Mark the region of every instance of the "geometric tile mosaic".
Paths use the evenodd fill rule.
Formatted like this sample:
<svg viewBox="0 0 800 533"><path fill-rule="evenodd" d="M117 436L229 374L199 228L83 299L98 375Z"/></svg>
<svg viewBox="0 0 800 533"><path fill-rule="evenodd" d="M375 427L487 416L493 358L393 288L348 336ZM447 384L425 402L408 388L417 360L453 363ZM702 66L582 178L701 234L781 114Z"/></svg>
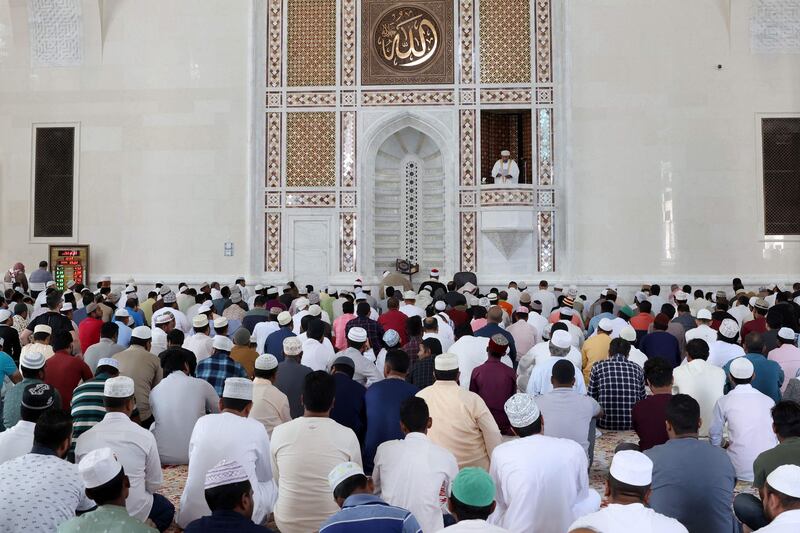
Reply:
<svg viewBox="0 0 800 533"><path fill-rule="evenodd" d="M480 47L481 83L526 83L531 81L530 64L530 0L479 0Z"/></svg>
<svg viewBox="0 0 800 533"><path fill-rule="evenodd" d="M335 207L336 203L336 192L290 192L286 194L286 208L322 208Z"/></svg>
<svg viewBox="0 0 800 533"><path fill-rule="evenodd" d="M336 84L336 20L337 4L336 0L292 0L287 2L288 8L287 35L287 86L328 86Z"/></svg>
<svg viewBox="0 0 800 533"><path fill-rule="evenodd" d="M481 206L534 206L534 191L531 189L492 189L481 190L480 197L480 202Z"/></svg>
<svg viewBox="0 0 800 533"><path fill-rule="evenodd" d="M339 225L340 229L340 272L356 272L357 264L357 229L356 225L357 215L355 212L342 212L340 215Z"/></svg>
<svg viewBox="0 0 800 533"><path fill-rule="evenodd" d="M536 50L536 82L541 83L552 83L552 39L551 16L551 0L535 0L535 28Z"/></svg>
<svg viewBox="0 0 800 533"><path fill-rule="evenodd" d="M302 113L287 113L286 183L288 187L334 187L336 182L336 114L332 112L316 112Z"/></svg>

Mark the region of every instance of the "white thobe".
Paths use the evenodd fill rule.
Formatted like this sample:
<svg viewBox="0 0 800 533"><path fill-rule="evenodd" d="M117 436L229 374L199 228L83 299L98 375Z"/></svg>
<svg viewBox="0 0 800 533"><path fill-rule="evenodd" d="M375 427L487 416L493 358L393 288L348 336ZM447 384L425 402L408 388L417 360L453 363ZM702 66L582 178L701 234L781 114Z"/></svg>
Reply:
<svg viewBox="0 0 800 533"><path fill-rule="evenodd" d="M501 159L494 164L491 175L495 180L495 184L517 184L519 181L519 168L517 164L514 160L510 159L505 162ZM511 176L510 178L506 178L506 176Z"/></svg>
<svg viewBox="0 0 800 533"><path fill-rule="evenodd" d="M331 355L326 366L326 370L330 371L330 368L335 360L339 357L346 356L353 360L355 369L353 380L368 388L374 383L383 379L383 374L377 368L374 363L369 361L360 351L351 347L337 353Z"/></svg>
<svg viewBox="0 0 800 533"><path fill-rule="evenodd" d="M740 327L745 323L752 320L754 318L752 313L746 305L737 305L728 309L728 313L732 315L738 322Z"/></svg>
<svg viewBox="0 0 800 533"><path fill-rule="evenodd" d="M192 326L186 315L182 312L180 310L169 307L163 307L154 312L151 319L151 324L156 324L156 318L161 315L167 312L172 313L175 319L175 327L183 332L187 336L192 330Z"/></svg>
<svg viewBox="0 0 800 533"><path fill-rule="evenodd" d="M126 504L127 511L132 516L144 522L149 516L153 502L153 495L160 487L163 481L161 465L156 440L152 433L133 422L126 414L118 412L108 412L102 420L78 438L75 450L76 464L91 450L107 447L112 450L123 467L130 482L130 488Z"/></svg>
<svg viewBox="0 0 800 533"><path fill-rule="evenodd" d="M694 359L675 368L673 372L673 394L687 394L696 400L699 404L702 424L699 431L699 437L707 437L713 416L714 408L717 402L724 394L724 387L726 380L726 375L724 370L701 359Z"/></svg>
<svg viewBox="0 0 800 533"><path fill-rule="evenodd" d="M30 453L33 442L35 423L22 420L19 420L14 426L0 433L0 464L20 456Z"/></svg>
<svg viewBox="0 0 800 533"><path fill-rule="evenodd" d="M321 343L314 339L306 339L303 343L302 347L303 351L301 363L314 371L321 370L326 371L328 367L328 363L335 353L330 341ZM327 341L327 339L322 340Z"/></svg>
<svg viewBox="0 0 800 533"><path fill-rule="evenodd" d="M536 396L548 393L554 389L551 381L553 366L560 360L564 359L569 360L564 357L555 357L551 355L548 359L543 360L534 367L527 384L526 393ZM571 389L580 394L586 394L587 392L581 368L573 363L575 370L575 383Z"/></svg>
<svg viewBox="0 0 800 533"><path fill-rule="evenodd" d="M784 511L779 515L768 525L755 531L755 533L797 533L800 529L800 509L796 509L794 510Z"/></svg>
<svg viewBox="0 0 800 533"><path fill-rule="evenodd" d="M453 343L439 332L435 333L429 332L423 333L423 340L429 338L433 338L439 340L440 344L442 348L442 353L447 353L450 347Z"/></svg>
<svg viewBox="0 0 800 533"><path fill-rule="evenodd" d="M454 331L453 329L452 322L444 312L441 312L434 315L438 323L438 333L443 338L447 345L446 348L444 342L442 346L444 354L455 341Z"/></svg>
<svg viewBox="0 0 800 533"><path fill-rule="evenodd" d="M631 348L628 356L628 360L637 364L643 369L645 364L648 359L646 355L637 348L631 344Z"/></svg>
<svg viewBox="0 0 800 533"><path fill-rule="evenodd" d="M181 371L173 371L150 392L150 405L155 421L150 430L156 438L159 454L163 464L187 464L189 459L189 443L195 423L208 412L215 413L219 412L219 398L213 386L207 381L189 376Z"/></svg>
<svg viewBox="0 0 800 533"><path fill-rule="evenodd" d="M653 315L660 313L662 308L663 304L667 303L667 300L660 295L651 295L646 299L651 303Z"/></svg>
<svg viewBox="0 0 800 533"><path fill-rule="evenodd" d="M471 520L464 520L439 531L436 533L456 533L469 532L492 533L509 533L509 531L505 529L491 524L484 520L476 519Z"/></svg>
<svg viewBox="0 0 800 533"><path fill-rule="evenodd" d="M610 504L606 507L596 512L579 518L568 527L569 531L579 528L589 528L604 533L628 533L632 532L643 533L688 533L687 529L678 521L660 514L640 503L626 505L616 504Z"/></svg>
<svg viewBox="0 0 800 533"><path fill-rule="evenodd" d="M404 304L399 307L399 311L405 314L407 317L418 316L424 319L426 315L425 311L421 308L415 305L408 304Z"/></svg>
<svg viewBox="0 0 800 533"><path fill-rule="evenodd" d="M167 335L162 329L157 327L153 327L151 331L151 347L150 352L155 355L159 355L160 353L167 349L168 344L167 339Z"/></svg>
<svg viewBox="0 0 800 533"><path fill-rule="evenodd" d="M487 347L490 339L486 337L475 337L467 335L462 337L451 346L449 352L456 355L458 358L460 375L459 382L460 386L465 390L469 390L471 375L474 369L487 361L488 359ZM505 355L500 359L506 365L513 368L513 364L509 356Z"/></svg>
<svg viewBox="0 0 800 533"><path fill-rule="evenodd" d="M710 347L708 361L709 363L721 368L734 359L745 355L743 348L737 344L733 344L720 340L716 340Z"/></svg>
<svg viewBox="0 0 800 533"><path fill-rule="evenodd" d="M589 488L587 456L581 445L571 440L537 434L524 438L511 440L496 447L492 454L490 472L496 486L496 509L489 518L489 522L514 532L525 533L563 533L576 518L600 509L601 496Z"/></svg>
<svg viewBox="0 0 800 533"><path fill-rule="evenodd" d="M545 317L549 316L554 308L557 306L557 299L552 291L536 289L528 292L531 294L531 301L533 302L538 300L542 305L541 315Z"/></svg>
<svg viewBox="0 0 800 533"><path fill-rule="evenodd" d="M705 341L710 348L717 340L717 331L706 324L702 324L685 332L685 339L687 343L691 340L700 338Z"/></svg>
<svg viewBox="0 0 800 533"><path fill-rule="evenodd" d="M186 338L182 347L193 352L198 363L214 354L213 342L213 338L203 333L196 333Z"/></svg>
<svg viewBox="0 0 800 533"><path fill-rule="evenodd" d="M206 472L224 459L237 461L246 471L253 491L254 508L252 518L255 523L262 523L273 509L277 493L268 453L270 440L266 430L260 422L228 412L217 414L209 414L198 420L192 433L189 450L189 469L176 520L180 527L185 528L192 521L212 514L204 498L204 485Z"/></svg>
<svg viewBox="0 0 800 533"><path fill-rule="evenodd" d="M253 333L256 338L256 351L260 354L265 353L265 346L267 337L272 333L281 329L277 321L264 321L256 324L253 330ZM283 354L271 354L277 357Z"/></svg>
<svg viewBox="0 0 800 533"><path fill-rule="evenodd" d="M719 399L714 407L713 418L709 431L709 437L711 444L718 446L722 445L723 427L727 424L730 444L726 450L735 468L737 479L741 481L754 481L753 463L759 454L776 446L778 442L772 428L771 408L775 405L775 401L748 384L737 386L726 395Z"/></svg>
<svg viewBox="0 0 800 533"><path fill-rule="evenodd" d="M292 331L297 335L301 333L301 324L302 318L309 314L308 309L303 309L295 314L292 318L293 322L293 327Z"/></svg>
<svg viewBox="0 0 800 533"><path fill-rule="evenodd" d="M393 440L382 443L377 449L372 476L375 487L375 493L388 503L408 510L416 517L423 531L437 531L443 528L443 514L447 506L447 496L450 492L450 485L459 471L455 456L448 450L433 443L425 434L415 432L407 434L403 440Z"/></svg>

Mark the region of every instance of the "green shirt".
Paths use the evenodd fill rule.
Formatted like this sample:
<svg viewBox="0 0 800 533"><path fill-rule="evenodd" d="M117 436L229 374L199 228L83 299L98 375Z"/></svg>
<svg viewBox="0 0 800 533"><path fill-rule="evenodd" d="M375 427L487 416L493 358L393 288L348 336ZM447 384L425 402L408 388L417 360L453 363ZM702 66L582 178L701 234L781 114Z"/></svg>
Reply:
<svg viewBox="0 0 800 533"><path fill-rule="evenodd" d="M793 437L785 440L773 448L762 452L756 459L753 466L754 472L754 487L759 488L763 487L769 474L781 465L796 465L800 466L800 437Z"/></svg>
<svg viewBox="0 0 800 533"><path fill-rule="evenodd" d="M94 533L148 533L157 532L157 530L149 527L137 519L130 516L125 507L114 505L102 505L95 510L69 520L58 527L58 533L65 533L81 532Z"/></svg>
<svg viewBox="0 0 800 533"><path fill-rule="evenodd" d="M20 411L23 393L26 387L31 384L39 384L44 382L38 379L32 378L25 378L6 391L3 407L3 419L5 428L8 429L12 427L19 421L21 416ZM62 401L57 389L53 388L55 399L54 407L58 408L62 408Z"/></svg>

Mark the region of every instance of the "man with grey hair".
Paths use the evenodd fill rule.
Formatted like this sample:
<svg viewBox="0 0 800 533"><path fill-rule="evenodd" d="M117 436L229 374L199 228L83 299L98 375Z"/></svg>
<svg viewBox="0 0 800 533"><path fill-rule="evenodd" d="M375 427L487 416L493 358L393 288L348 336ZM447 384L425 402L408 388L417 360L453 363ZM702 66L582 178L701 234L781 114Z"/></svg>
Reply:
<svg viewBox="0 0 800 533"><path fill-rule="evenodd" d="M572 347L570 334L562 330L558 330L553 333L552 339L549 341L548 346L550 353L550 357L537 364L534 368L527 383L525 391L529 394L536 396L544 394L553 390L553 385L551 381L553 373L553 368L558 361L567 359ZM573 389L580 394L586 394L585 382L579 367L573 363L577 374Z"/></svg>

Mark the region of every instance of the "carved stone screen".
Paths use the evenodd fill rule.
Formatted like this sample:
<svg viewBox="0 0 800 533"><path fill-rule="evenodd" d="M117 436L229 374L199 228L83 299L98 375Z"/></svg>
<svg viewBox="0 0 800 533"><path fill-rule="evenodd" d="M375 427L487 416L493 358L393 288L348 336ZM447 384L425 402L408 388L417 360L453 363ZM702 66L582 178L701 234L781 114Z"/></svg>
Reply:
<svg viewBox="0 0 800 533"><path fill-rule="evenodd" d="M765 234L770 235L800 235L800 171L800 118L771 118L762 120L765 224Z"/></svg>
<svg viewBox="0 0 800 533"><path fill-rule="evenodd" d="M363 0L362 5L362 85L373 85L450 84L454 79L453 25L453 3L439 0L402 2L375 0Z"/></svg>

